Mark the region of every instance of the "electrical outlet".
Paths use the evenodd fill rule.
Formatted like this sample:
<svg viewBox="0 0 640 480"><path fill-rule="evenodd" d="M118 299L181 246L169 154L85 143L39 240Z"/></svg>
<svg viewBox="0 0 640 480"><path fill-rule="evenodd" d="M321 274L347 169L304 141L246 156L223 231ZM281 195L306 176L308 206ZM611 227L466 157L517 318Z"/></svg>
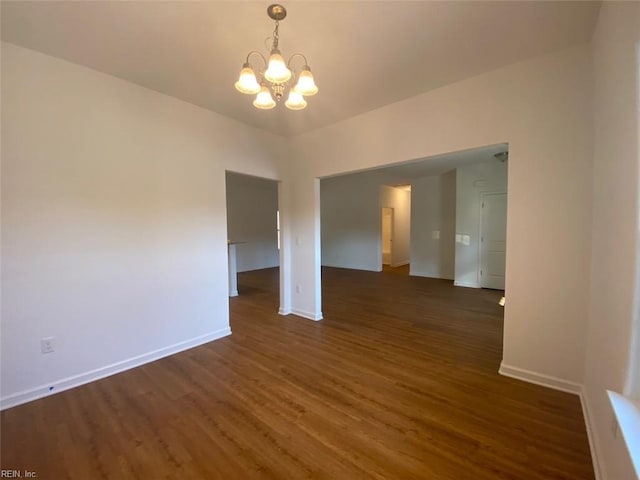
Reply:
<svg viewBox="0 0 640 480"><path fill-rule="evenodd" d="M55 343L56 337L47 337L41 339L41 350L42 354L45 354L54 352L56 347Z"/></svg>

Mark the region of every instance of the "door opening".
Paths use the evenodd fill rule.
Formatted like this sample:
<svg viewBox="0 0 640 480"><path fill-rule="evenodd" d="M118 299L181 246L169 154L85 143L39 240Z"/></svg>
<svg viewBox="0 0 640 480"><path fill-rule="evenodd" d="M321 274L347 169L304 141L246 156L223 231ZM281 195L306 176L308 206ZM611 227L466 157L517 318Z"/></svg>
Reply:
<svg viewBox="0 0 640 480"><path fill-rule="evenodd" d="M393 231L394 209L389 207L382 207L382 223L381 236L382 240L381 244L382 248L382 265L393 265Z"/></svg>
<svg viewBox="0 0 640 480"><path fill-rule="evenodd" d="M264 293L268 293L274 304L279 296L280 260L280 228L279 183L275 180L227 171L226 176L227 231L229 272L229 297Z"/></svg>

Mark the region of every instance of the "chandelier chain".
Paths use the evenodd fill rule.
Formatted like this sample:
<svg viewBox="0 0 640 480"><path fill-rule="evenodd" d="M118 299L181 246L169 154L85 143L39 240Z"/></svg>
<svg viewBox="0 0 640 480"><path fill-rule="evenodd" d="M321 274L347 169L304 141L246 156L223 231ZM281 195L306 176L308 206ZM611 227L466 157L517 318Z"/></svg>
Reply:
<svg viewBox="0 0 640 480"><path fill-rule="evenodd" d="M273 34L273 47L274 49L278 49L279 37L279 21L276 20L275 23L275 28Z"/></svg>

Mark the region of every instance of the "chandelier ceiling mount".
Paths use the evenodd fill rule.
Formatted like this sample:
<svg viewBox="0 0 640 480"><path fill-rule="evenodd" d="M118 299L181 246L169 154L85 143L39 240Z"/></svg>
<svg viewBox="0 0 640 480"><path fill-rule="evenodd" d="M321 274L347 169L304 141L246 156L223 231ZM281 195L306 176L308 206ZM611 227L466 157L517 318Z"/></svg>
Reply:
<svg viewBox="0 0 640 480"><path fill-rule="evenodd" d="M272 4L267 8L267 12L269 17L276 21L280 21L286 18L287 13L285 8L281 5L277 4Z"/></svg>

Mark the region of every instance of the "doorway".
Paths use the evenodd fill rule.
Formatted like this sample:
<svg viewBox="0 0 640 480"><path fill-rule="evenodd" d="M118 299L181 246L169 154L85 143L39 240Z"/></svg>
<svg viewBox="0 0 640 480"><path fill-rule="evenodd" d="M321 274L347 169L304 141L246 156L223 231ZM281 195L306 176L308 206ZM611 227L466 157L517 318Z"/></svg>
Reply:
<svg viewBox="0 0 640 480"><path fill-rule="evenodd" d="M226 207L229 272L229 297L263 294L269 293L270 301L277 311L280 270L280 222L278 182L274 180L226 171Z"/></svg>
<svg viewBox="0 0 640 480"><path fill-rule="evenodd" d="M382 219L381 224L381 243L382 265L392 265L393 251L393 236L394 214L394 209L390 207L382 207L381 210Z"/></svg>
<svg viewBox="0 0 640 480"><path fill-rule="evenodd" d="M505 286L506 244L507 193L503 192L481 193L481 228L480 257L481 261L480 278L481 288L504 290Z"/></svg>

